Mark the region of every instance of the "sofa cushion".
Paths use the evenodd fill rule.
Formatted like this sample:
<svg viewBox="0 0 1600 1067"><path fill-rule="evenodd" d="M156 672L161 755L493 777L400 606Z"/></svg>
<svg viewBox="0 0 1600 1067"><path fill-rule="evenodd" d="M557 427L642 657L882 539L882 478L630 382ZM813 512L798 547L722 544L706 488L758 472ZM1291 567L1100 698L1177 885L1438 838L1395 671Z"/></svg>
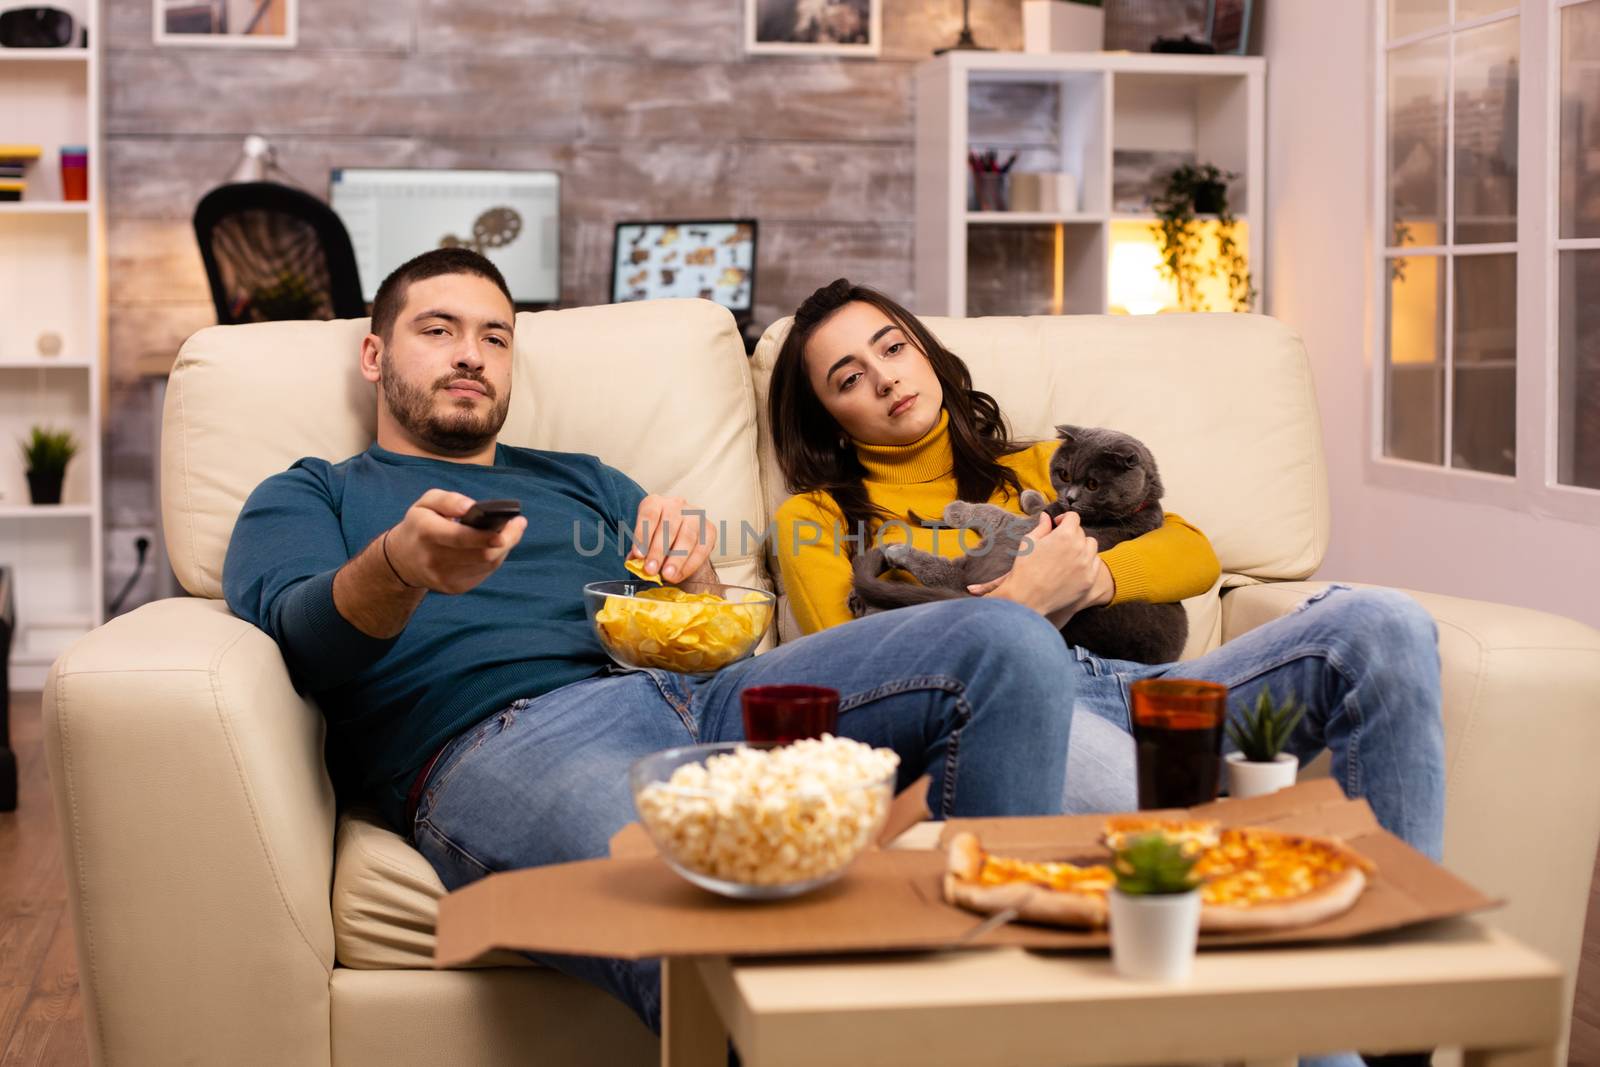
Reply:
<svg viewBox="0 0 1600 1067"><path fill-rule="evenodd" d="M430 864L409 842L383 825L371 811L355 810L341 815L336 837L332 910L336 959L340 966L364 969L427 969L433 966L438 901L445 895L445 888ZM537 966L531 960L513 953L497 953L473 966Z"/></svg>
<svg viewBox="0 0 1600 1067"><path fill-rule="evenodd" d="M736 324L728 311L705 300L671 300L517 315L511 408L500 437L506 444L594 454L630 475L649 491L675 494L702 505L731 532L714 557L719 571L730 582L766 587L764 563L754 542L742 547L738 535L742 522L758 528L763 516L755 453L755 425L748 362ZM204 329L185 342L171 374L164 415L161 475L164 525L174 571L189 593L219 598L222 563L231 530L247 495L260 481L308 455L338 461L365 449L375 437L375 390L359 374L358 354L368 321L282 322Z"/></svg>

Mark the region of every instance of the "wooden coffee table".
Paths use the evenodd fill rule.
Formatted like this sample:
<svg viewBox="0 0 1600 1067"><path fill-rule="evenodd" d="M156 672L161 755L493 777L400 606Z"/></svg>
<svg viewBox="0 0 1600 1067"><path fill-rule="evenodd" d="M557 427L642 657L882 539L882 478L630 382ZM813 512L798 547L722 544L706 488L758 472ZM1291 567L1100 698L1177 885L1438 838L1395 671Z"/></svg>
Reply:
<svg viewBox="0 0 1600 1067"><path fill-rule="evenodd" d="M1007 949L800 961L738 961L725 958L673 959L664 966L662 1063L675 1067L724 1067L730 1034L746 1067L852 1064L972 1067L1031 1064L1073 1067L1209 1062L1290 1063L1296 1055L1342 1050L1394 1051L1456 1046L1466 1050L1466 1067L1553 1067L1561 1037L1563 982L1559 966L1506 935L1473 919L1454 919L1360 941L1300 948L1255 948L1200 952L1191 982L1179 987L1137 983L1116 976L1107 953L1043 954Z"/></svg>

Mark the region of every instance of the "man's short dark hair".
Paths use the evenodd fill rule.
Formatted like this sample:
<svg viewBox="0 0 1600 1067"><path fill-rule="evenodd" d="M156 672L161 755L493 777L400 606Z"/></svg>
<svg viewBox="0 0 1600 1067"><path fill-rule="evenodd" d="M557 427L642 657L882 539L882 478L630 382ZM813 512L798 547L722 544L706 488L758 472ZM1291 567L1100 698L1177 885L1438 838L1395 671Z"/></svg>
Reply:
<svg viewBox="0 0 1600 1067"><path fill-rule="evenodd" d="M467 274L479 276L493 283L514 307L515 303L503 275L489 259L467 248L447 247L427 251L405 262L388 275L378 289L372 307L370 329L388 343L392 340L394 325L405 303L409 287L413 282L450 274Z"/></svg>

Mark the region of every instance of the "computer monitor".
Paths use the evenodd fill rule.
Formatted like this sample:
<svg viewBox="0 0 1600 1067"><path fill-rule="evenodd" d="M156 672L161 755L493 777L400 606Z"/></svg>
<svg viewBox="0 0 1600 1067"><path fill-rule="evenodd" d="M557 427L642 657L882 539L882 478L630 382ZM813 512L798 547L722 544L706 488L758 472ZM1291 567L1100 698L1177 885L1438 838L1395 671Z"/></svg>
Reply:
<svg viewBox="0 0 1600 1067"><path fill-rule="evenodd" d="M623 222L616 224L611 289L613 302L675 297L709 299L729 309L743 328L752 316L758 227L754 219Z"/></svg>
<svg viewBox="0 0 1600 1067"><path fill-rule="evenodd" d="M355 250L365 300L372 301L383 278L407 260L434 247L468 247L483 254L501 270L516 304L553 304L560 298L560 176L551 171L518 171L340 168L331 171L330 204L345 224Z"/></svg>

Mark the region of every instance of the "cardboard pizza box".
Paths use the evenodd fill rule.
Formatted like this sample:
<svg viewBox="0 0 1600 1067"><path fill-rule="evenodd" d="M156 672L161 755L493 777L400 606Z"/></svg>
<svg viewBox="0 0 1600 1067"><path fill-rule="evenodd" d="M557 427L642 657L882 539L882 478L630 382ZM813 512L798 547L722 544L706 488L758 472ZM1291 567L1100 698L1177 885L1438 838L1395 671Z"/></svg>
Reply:
<svg viewBox="0 0 1600 1067"><path fill-rule="evenodd" d="M945 854L940 850L868 850L838 882L790 901L738 902L702 890L677 876L654 853L641 829L619 832L609 858L501 873L452 892L440 903L435 959L440 967L468 965L497 949L635 958L666 956L779 956L1013 946L1049 950L1101 949L1110 943L1107 933L1074 931L1016 922L972 936L985 918L948 905L940 894ZM1201 947L1341 940L1484 910L1497 903L1379 827L1366 801L1348 801L1333 781L1319 780L1250 800L1226 800L1175 814L1340 838L1376 863L1378 872L1356 905L1343 915L1291 931L1201 936ZM991 852L1037 859L1105 858L1097 839L1105 817L1097 815L951 821L944 835L971 829ZM915 816L922 791L913 786L896 805L898 821Z"/></svg>

